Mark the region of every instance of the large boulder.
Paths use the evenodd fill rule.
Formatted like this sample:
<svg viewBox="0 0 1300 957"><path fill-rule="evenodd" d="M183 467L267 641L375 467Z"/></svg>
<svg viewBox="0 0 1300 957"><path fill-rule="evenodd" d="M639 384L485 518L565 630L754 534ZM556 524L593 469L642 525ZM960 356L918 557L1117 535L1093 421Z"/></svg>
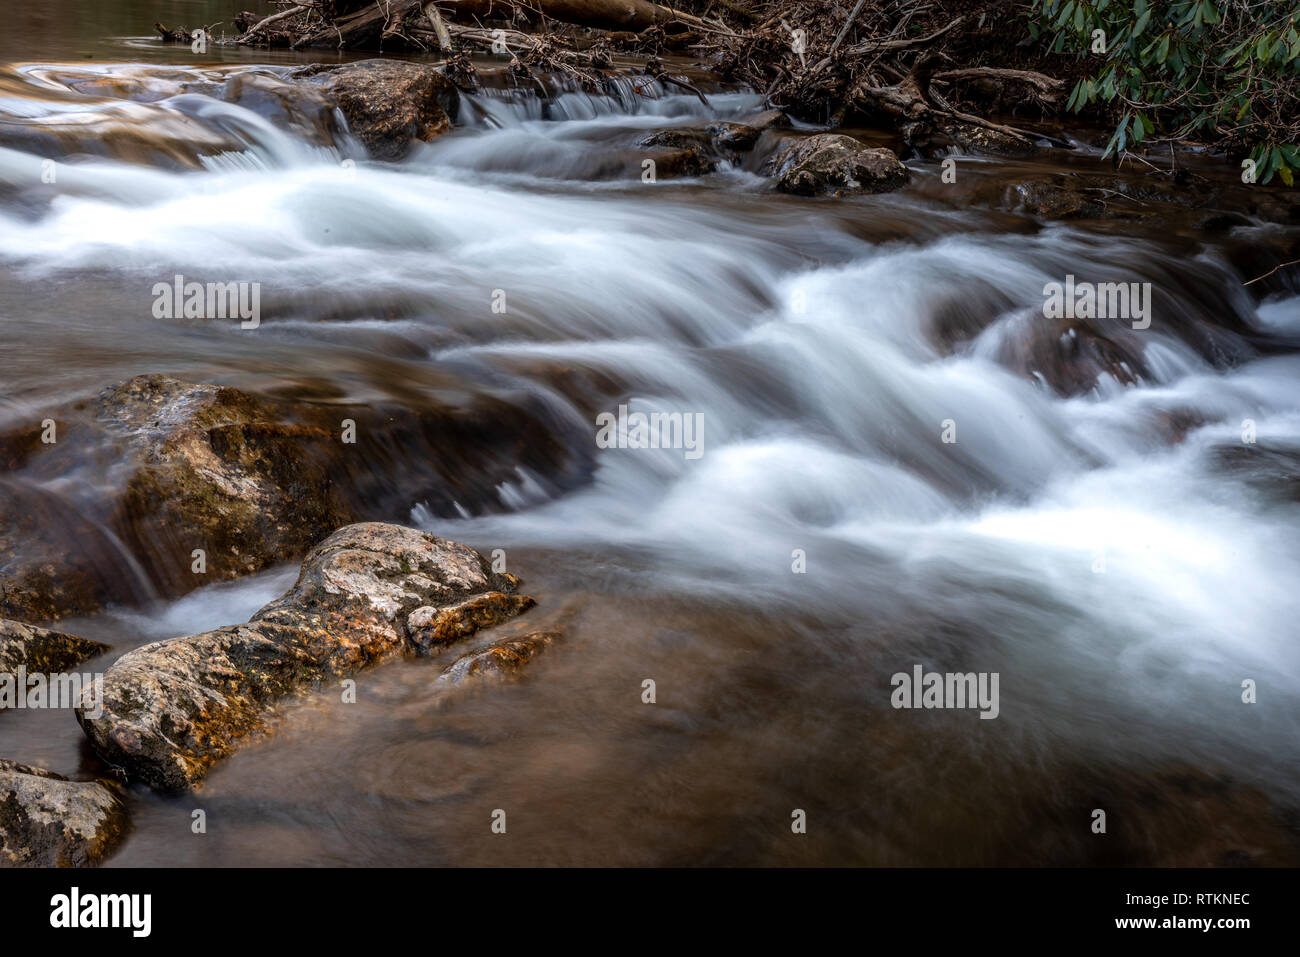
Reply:
<svg viewBox="0 0 1300 957"><path fill-rule="evenodd" d="M871 148L848 136L840 134L819 134L798 140L780 151L769 163L769 171L781 191L801 195L871 193L890 191L903 186L910 178L907 169L892 151L884 148Z"/></svg>
<svg viewBox="0 0 1300 957"><path fill-rule="evenodd" d="M430 141L449 129L457 114L460 97L453 83L434 66L398 60L371 59L338 65L313 65L294 72L291 76L322 88L337 104L348 122L351 132L359 138L373 157L386 160L401 159L414 141Z"/></svg>
<svg viewBox="0 0 1300 957"><path fill-rule="evenodd" d="M436 514L498 506L494 489L518 477L518 466L553 477L564 473L569 455L534 413L494 398L478 397L462 408L432 403L413 407L282 400L221 386L154 375L137 377L88 399L42 413L29 425L0 435L0 614L31 621L92 612L107 603L177 596L203 584L240 577L298 557L338 527L361 520L404 518L422 502ZM43 445L39 422L48 417L57 423L57 442ZM347 420L356 430L344 440Z"/></svg>
<svg viewBox="0 0 1300 957"><path fill-rule="evenodd" d="M110 782L75 782L50 772L0 758L0 867L77 867L98 865L114 848L127 828L127 815L117 786Z"/></svg>
<svg viewBox="0 0 1300 957"><path fill-rule="evenodd" d="M96 655L108 650L106 645L79 637L0 618L0 673L14 672L20 665L29 672L51 674L65 671Z"/></svg>
<svg viewBox="0 0 1300 957"><path fill-rule="evenodd" d="M401 526L365 522L338 530L306 556L297 582L285 595L261 609L248 623L147 645L124 655L105 673L102 712L97 718L80 708L76 714L94 749L109 763L124 768L129 777L175 793L191 788L216 761L234 752L249 736L266 728L277 700L328 681L338 681L374 663L398 655L421 655L528 610L534 600L515 593L518 581L512 576L493 573L485 560L473 549Z"/></svg>

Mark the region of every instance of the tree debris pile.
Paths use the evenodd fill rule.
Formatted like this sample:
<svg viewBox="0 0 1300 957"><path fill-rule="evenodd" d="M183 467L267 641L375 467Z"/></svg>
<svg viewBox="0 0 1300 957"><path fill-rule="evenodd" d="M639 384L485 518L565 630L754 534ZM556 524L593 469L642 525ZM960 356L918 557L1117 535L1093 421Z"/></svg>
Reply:
<svg viewBox="0 0 1300 957"><path fill-rule="evenodd" d="M916 149L951 146L1011 153L1032 151L1037 135L984 118L994 111L1043 113L1057 108L1066 84L1042 73L1005 65L1017 57L1014 37L1021 36L1004 5L984 0L683 0L670 4L631 0L309 0L263 16L243 12L235 18L238 44L441 53L447 60L447 72L459 85L474 85L473 52L511 56L510 70L521 82L535 80L534 71L565 75L591 89L601 89L617 55L648 56L647 74L703 96L681 77L669 73L655 57L666 53L690 55L728 79L746 84L794 116L833 126L860 119L896 127ZM164 39L187 39L184 28L157 27ZM997 66L981 62L989 51L996 51Z"/></svg>

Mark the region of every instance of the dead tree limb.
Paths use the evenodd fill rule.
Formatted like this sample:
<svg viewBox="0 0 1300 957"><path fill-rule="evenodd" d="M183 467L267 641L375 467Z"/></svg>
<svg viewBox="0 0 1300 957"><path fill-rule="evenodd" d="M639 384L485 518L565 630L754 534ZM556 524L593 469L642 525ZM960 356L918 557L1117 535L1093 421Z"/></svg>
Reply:
<svg viewBox="0 0 1300 957"><path fill-rule="evenodd" d="M935 74L933 80L956 81L972 79L993 79L1026 84L1035 88L1042 97L1053 100L1057 99L1064 90L1065 82L1034 71L986 67L978 67L942 71Z"/></svg>
<svg viewBox="0 0 1300 957"><path fill-rule="evenodd" d="M271 25L306 12L309 6L295 6L275 14L268 16L251 27L239 39L244 40L264 30Z"/></svg>

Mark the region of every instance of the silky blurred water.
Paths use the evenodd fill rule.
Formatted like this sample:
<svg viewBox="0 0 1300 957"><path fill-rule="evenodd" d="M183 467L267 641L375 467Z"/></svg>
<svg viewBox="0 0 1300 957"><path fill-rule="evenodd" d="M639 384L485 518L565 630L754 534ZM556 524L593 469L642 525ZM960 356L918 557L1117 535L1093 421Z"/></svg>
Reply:
<svg viewBox="0 0 1300 957"><path fill-rule="evenodd" d="M541 398L566 442L594 443L597 413L627 409L703 416L703 455L672 449L602 449L589 484L561 495L543 476L521 473L483 514L413 502L403 519L486 550L501 548L538 600L537 624L566 620L567 637L530 666L525 680L449 696L433 688L440 662L398 662L359 676L356 705L326 691L288 708L275 735L216 768L198 796L167 800L133 788L134 832L112 862L214 864L1004 863L1038 846L1043 862L1095 863L1085 830L1098 788L1131 798L1159 774L1191 770L1259 790L1280 807L1296 805L1300 527L1300 359L1283 340L1300 325L1300 297L1255 304L1220 248L1147 227L1105 237L1067 226L1009 226L1006 215L933 200L938 165L914 163L915 190L836 203L776 196L747 160L696 181L642 182L638 137L650 129L745 117L761 104L745 91L715 91L709 107L657 87L600 97L569 90L547 104L496 89L465 100L463 127L394 164L370 162L345 136L325 142L219 98L228 68L184 64L162 74L143 65L11 67L0 96L0 415L7 423L138 373L164 372L264 389L321 383L359 401L458 388ZM1108 330L1144 363L1135 383L1103 372L1091 388L1064 395L1007 359L1042 324L1043 285L1072 275L1154 284L1156 317L1149 331ZM291 569L68 625L122 649L245 619L292 580ZM152 318L153 285L178 273L202 281L261 281L262 327ZM913 668L1000 673L1000 717L890 709L890 676ZM0 754L74 773L98 770L69 714L0 717ZM130 124L194 150L188 166L82 148L67 119L93 115L108 129ZM22 125L65 145L54 184L40 182L44 155L13 131ZM1261 447L1291 463L1290 479L1239 453L1247 419ZM1173 831L1200 811L1154 785ZM1221 338L1218 363L1188 342L1202 326ZM807 808L816 827L800 842L789 831L791 809ZM508 837L489 833L493 809L509 810ZM192 808L208 810L209 834L190 835ZM1242 704L1242 680L1258 682L1259 704ZM971 177L996 179L1003 171L975 162ZM641 702L644 680L656 682L657 703Z"/></svg>

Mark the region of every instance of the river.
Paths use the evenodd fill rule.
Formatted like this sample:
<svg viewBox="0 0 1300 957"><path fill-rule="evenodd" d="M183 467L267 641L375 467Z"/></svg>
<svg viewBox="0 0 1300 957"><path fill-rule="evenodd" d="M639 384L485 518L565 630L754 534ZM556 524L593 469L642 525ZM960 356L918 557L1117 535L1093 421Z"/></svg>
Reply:
<svg viewBox="0 0 1300 957"><path fill-rule="evenodd" d="M1294 834L1265 820L1300 805L1300 494L1300 295L1252 299L1230 247L1257 241L1249 229L1216 239L1148 222L1125 228L1037 223L972 202L981 189L1097 159L962 160L957 187L946 192L938 163L913 162L911 189L836 202L777 195L752 162L696 179L643 183L635 140L646 131L751 115L761 96L709 86L709 105L654 84L601 97L570 89L543 101L503 83L464 99L461 127L395 163L371 162L346 136L327 141L201 91L251 67L271 76L313 56L217 48L206 58L141 37L153 19L218 20L225 4L119 4L67 34L44 21L7 35L0 53L0 418L6 423L133 375L161 372L296 395L321 388L358 402L459 389L542 402L558 437L592 454L595 411L681 412L703 422L701 451L599 449L593 477L576 490L524 471L479 512L415 503L398 519L505 556L541 605L530 619L565 622L566 636L518 681L449 699L434 692L429 661L393 662L360 675L355 705L323 692L287 708L273 735L217 767L197 794L177 799L131 787L132 833L108 865L874 864L1151 863L1197 859L1206 830L1231 822L1223 846L1295 862ZM1141 364L1070 389L1032 373L1042 345L1044 286L1067 277L1153 284L1153 325L1114 336ZM245 619L291 583L296 567L58 626L126 648ZM154 319L152 286L173 276L262 282L262 326ZM70 714L0 715L0 755L76 775L100 770ZM1000 675L999 715L891 708L891 676L914 669ZM1111 845L1089 828L1096 807L1111 808ZM508 836L489 831L496 808L509 813ZM808 834L791 834L792 810L807 812ZM191 833L193 809L206 810L207 834ZM1244 680L1256 682L1258 703L1242 703ZM58 182L39 180L52 155Z"/></svg>

